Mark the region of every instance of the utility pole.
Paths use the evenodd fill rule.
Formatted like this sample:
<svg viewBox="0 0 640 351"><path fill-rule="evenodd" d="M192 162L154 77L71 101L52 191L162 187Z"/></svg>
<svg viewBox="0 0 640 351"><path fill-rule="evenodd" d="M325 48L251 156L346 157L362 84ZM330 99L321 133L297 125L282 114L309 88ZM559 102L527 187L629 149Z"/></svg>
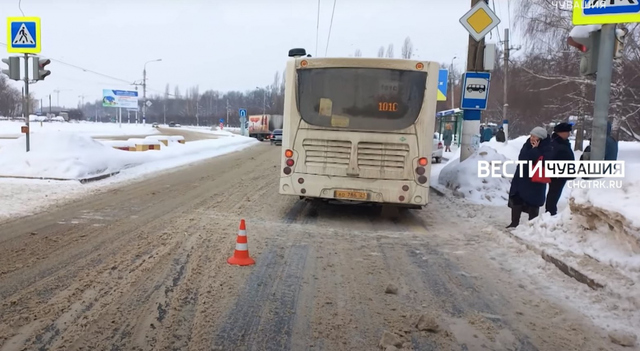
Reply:
<svg viewBox="0 0 640 351"><path fill-rule="evenodd" d="M505 135L505 138L508 142L508 106L509 108L508 99L508 78L509 68L510 50L518 50L522 47L510 47L510 36L509 29L505 27L504 33L505 37L503 50L504 52L503 59L504 57L504 64L503 93L503 126L505 127L504 131Z"/></svg>
<svg viewBox="0 0 640 351"><path fill-rule="evenodd" d="M142 112L142 119L145 120L146 116L146 64L143 70L143 93ZM136 123L137 125L138 121L136 118Z"/></svg>
<svg viewBox="0 0 640 351"><path fill-rule="evenodd" d="M455 81L453 75L453 61L458 58L456 57L458 56L454 56L451 61L450 65L449 74L450 84L449 82L450 87L451 105L451 109L455 109L455 100L454 91L455 93L454 85Z"/></svg>
<svg viewBox="0 0 640 351"><path fill-rule="evenodd" d="M25 113L26 127L26 151L29 152L30 150L30 123L29 102L30 104L29 97L29 72L28 68L29 56L28 54L24 54L25 66L24 70L25 74L24 80L25 86L24 90L25 94L24 103L24 107L23 109Z"/></svg>
<svg viewBox="0 0 640 351"><path fill-rule="evenodd" d="M52 114L52 107L51 98L51 94L49 94L49 114Z"/></svg>
<svg viewBox="0 0 640 351"><path fill-rule="evenodd" d="M460 161L462 162L472 155L475 151L473 145L473 139L479 134L480 126L480 122L482 114L480 110L463 110L463 117L462 140L460 152ZM483 67L483 63L485 44L484 38L477 42L470 34L468 40L467 65L467 72L471 72L482 71ZM473 8L476 4L486 0L471 0L471 8Z"/></svg>
<svg viewBox="0 0 640 351"><path fill-rule="evenodd" d="M592 135L590 159L595 161L604 160L607 134L607 123L610 104L610 95L613 65L614 50L616 39L616 24L603 24L601 30L597 69L596 84L592 130Z"/></svg>
<svg viewBox="0 0 640 351"><path fill-rule="evenodd" d="M504 44L504 65L503 90L504 88L503 95L503 123L508 120L508 98L507 100L508 92L508 80L509 58L511 49L509 45L509 29L505 27L504 32L505 37ZM508 140L507 130L505 132L505 140Z"/></svg>
<svg viewBox="0 0 640 351"><path fill-rule="evenodd" d="M227 97L226 112L226 124L228 127L229 123L229 101Z"/></svg>

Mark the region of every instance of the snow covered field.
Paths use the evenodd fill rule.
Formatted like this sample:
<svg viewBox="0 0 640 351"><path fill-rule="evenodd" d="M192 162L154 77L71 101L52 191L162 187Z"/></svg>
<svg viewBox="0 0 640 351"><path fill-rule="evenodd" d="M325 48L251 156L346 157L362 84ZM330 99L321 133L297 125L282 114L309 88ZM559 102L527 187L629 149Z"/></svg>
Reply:
<svg viewBox="0 0 640 351"><path fill-rule="evenodd" d="M259 142L254 139L235 135L227 137L189 142L185 144L171 143L157 151L134 152L118 150L105 143L95 140L87 134L66 132L50 132L32 134L32 152L25 153L23 138L4 143L4 147L0 148L0 175L15 177L39 177L73 179L78 179L121 171L120 174L96 183L81 184L77 181L59 181L0 178L0 218L27 214L57 202L74 198L120 182L138 179L144 175L185 165L190 163L243 149Z"/></svg>
<svg viewBox="0 0 640 351"><path fill-rule="evenodd" d="M30 122L31 134L37 134L45 132L73 132L79 134L91 136L101 136L105 137L135 135L150 135L160 133L157 129L151 127L151 124L141 125L143 124L132 124L122 123L121 127L116 123L99 123L83 121L79 122L42 122ZM21 136L21 127L25 123L16 121L0 121L0 138L17 138Z"/></svg>

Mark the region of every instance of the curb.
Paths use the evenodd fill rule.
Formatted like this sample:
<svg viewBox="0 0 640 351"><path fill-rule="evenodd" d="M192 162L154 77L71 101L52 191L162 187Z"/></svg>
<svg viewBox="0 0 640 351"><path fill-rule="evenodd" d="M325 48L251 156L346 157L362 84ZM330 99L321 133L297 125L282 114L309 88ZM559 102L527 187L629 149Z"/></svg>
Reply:
<svg viewBox="0 0 640 351"><path fill-rule="evenodd" d="M447 195L442 191L438 189L433 186L430 186L430 190L434 191L436 194L443 197Z"/></svg>
<svg viewBox="0 0 640 351"><path fill-rule="evenodd" d="M506 231L514 240L523 245L528 249L539 255L543 259L548 262L553 264L566 275L574 279L579 282L584 284L595 290L601 289L605 287L605 285L599 283L594 279L589 277L575 268L564 262L560 259L552 255L545 251L538 248L518 237L509 231Z"/></svg>
<svg viewBox="0 0 640 351"><path fill-rule="evenodd" d="M78 179L59 178L47 177L37 177L15 176L8 176L0 175L0 178L11 179L21 179L42 180L65 181L78 181L82 184L102 180L111 177L120 173L121 172L113 172L115 173L110 173L91 177Z"/></svg>

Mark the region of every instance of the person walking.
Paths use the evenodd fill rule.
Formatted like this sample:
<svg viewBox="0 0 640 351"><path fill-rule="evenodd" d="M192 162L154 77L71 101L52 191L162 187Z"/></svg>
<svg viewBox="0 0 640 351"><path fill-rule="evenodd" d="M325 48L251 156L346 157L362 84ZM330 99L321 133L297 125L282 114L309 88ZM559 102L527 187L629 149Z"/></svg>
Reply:
<svg viewBox="0 0 640 351"><path fill-rule="evenodd" d="M445 152L451 152L451 148L450 147L452 143L453 138L453 134L451 125L447 124L445 127L445 131L443 133L443 140L445 147Z"/></svg>
<svg viewBox="0 0 640 351"><path fill-rule="evenodd" d="M519 224L522 212L529 214L529 220L536 218L539 214L539 208L545 204L546 184L528 172L528 166L518 167L517 168L512 181L509 193L509 200L508 205L511 209L511 222L506 228L516 228ZM542 127L536 127L530 132L530 136L524 144L520 152L518 159L520 161L530 161L533 163L550 159L552 155L550 137L547 133L546 129Z"/></svg>
<svg viewBox="0 0 640 351"><path fill-rule="evenodd" d="M552 159L558 161L574 161L575 157L569 140L568 139L572 130L572 126L567 123L560 123L554 127L554 132L551 137ZM564 186L569 178L551 178L549 185L549 189L546 198L545 210L553 216L557 215L557 205L562 193Z"/></svg>
<svg viewBox="0 0 640 351"><path fill-rule="evenodd" d="M500 127L498 131L495 136L497 142L503 142L503 144L506 140L506 136L503 127Z"/></svg>
<svg viewBox="0 0 640 351"><path fill-rule="evenodd" d="M487 126L483 131L483 138L484 142L490 142L493 137L493 130L490 128L492 127Z"/></svg>

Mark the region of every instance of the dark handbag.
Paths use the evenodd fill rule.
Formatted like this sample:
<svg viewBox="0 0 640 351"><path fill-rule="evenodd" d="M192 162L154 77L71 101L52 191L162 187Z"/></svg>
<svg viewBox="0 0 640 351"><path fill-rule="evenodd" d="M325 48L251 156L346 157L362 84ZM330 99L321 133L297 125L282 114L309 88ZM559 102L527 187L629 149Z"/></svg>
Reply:
<svg viewBox="0 0 640 351"><path fill-rule="evenodd" d="M549 177L545 177L539 176L539 173L541 172L535 172L531 178L531 181L537 183L542 183L547 184L551 182L551 180ZM537 162L541 162L543 160L543 156L540 156Z"/></svg>

